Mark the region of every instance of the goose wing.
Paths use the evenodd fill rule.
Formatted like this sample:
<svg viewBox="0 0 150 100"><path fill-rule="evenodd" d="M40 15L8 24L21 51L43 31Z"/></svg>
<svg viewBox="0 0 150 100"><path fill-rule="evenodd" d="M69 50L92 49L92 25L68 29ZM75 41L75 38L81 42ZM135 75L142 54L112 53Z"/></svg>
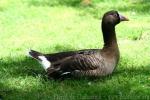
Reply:
<svg viewBox="0 0 150 100"><path fill-rule="evenodd" d="M74 74L74 72L78 72L75 74L79 75L77 74L81 74L85 72L87 74L88 74L92 73L87 71L92 71L96 70L101 67L103 68L104 66L104 61L102 57L98 54L93 54L89 55L85 54L78 54L76 55L67 57L63 59L56 62L52 63L53 66L48 68L47 70L49 78L50 77L52 77L57 79L58 78L66 76L71 75L72 71Z"/></svg>
<svg viewBox="0 0 150 100"><path fill-rule="evenodd" d="M101 49L83 49L85 50L74 51L60 52L59 53L47 54L44 55L49 61L54 62L61 60L67 57L74 56L79 54L82 55L80 54L87 55L94 54L94 53L99 51Z"/></svg>
<svg viewBox="0 0 150 100"><path fill-rule="evenodd" d="M100 55L96 54L86 55L88 54L79 54L75 55L69 58L59 65L61 66L60 70L63 72L71 72L75 70L83 70L81 71L92 70L97 69L99 67L104 65L103 60L103 59Z"/></svg>

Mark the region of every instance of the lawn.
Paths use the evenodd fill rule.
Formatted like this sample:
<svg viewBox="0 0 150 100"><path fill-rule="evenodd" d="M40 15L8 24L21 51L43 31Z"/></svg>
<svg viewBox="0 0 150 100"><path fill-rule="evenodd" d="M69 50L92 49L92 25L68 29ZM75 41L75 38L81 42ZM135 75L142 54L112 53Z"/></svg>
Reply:
<svg viewBox="0 0 150 100"><path fill-rule="evenodd" d="M82 99L103 100L107 99L111 100L122 99L130 99L141 100L150 99L150 16L149 18L150 10L150 4L149 0L92 0L91 4L87 6L80 3L80 0L0 0L0 73L0 98L8 100L30 100L77 100ZM104 12L112 9L116 10L130 19L130 21L121 23L117 25L116 30L121 57L120 61L115 71L112 75L94 79L83 78L77 79L68 79L61 81L48 80L48 79L44 70L36 61L26 56L27 50L31 48L45 53L52 53L64 51L97 48L102 48L103 42L100 26L101 18Z"/></svg>

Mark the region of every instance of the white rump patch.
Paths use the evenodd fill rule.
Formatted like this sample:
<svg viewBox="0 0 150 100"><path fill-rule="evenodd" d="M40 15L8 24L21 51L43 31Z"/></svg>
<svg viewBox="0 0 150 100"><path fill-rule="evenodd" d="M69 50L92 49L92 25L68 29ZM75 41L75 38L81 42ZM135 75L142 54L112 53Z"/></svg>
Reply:
<svg viewBox="0 0 150 100"><path fill-rule="evenodd" d="M40 62L43 66L43 67L46 71L48 67L49 68L51 65L50 60L49 62L45 56L38 56L38 57L41 61Z"/></svg>

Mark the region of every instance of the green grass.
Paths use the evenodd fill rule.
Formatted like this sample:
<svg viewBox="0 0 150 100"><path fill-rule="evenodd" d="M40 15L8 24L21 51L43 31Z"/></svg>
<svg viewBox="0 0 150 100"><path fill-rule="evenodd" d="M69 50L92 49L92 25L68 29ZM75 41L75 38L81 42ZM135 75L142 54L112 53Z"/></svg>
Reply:
<svg viewBox="0 0 150 100"><path fill-rule="evenodd" d="M80 3L80 0L53 0L51 3L50 0L0 0L0 72L0 98L15 100L26 99L31 99L35 100L39 99L58 100L68 100L91 99L97 100L102 99L114 99L112 100L121 99L133 99L137 100L150 99L150 45L150 19L149 15L150 11L150 2L147 0L137 0L133 1L127 0L94 0L90 6L85 6ZM26 57L26 51L30 48L46 53L51 53L63 51L85 49L96 48L100 48L103 46L101 30L100 29L100 25L102 14L107 11L113 9L117 10L122 14L127 16L131 20L128 22L120 23L116 28L119 46L121 54L121 58L118 66L115 72L110 76L95 79L95 80L83 78L79 79L68 79L61 81L48 80L46 74L39 64L34 60Z"/></svg>

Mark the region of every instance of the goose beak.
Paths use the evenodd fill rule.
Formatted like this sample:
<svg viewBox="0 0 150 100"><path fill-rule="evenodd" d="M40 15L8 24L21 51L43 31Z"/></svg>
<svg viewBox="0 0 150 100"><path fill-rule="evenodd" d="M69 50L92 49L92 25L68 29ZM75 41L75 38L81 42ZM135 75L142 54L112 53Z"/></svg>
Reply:
<svg viewBox="0 0 150 100"><path fill-rule="evenodd" d="M124 16L119 14L120 20L121 21L129 21L129 19L125 17Z"/></svg>

